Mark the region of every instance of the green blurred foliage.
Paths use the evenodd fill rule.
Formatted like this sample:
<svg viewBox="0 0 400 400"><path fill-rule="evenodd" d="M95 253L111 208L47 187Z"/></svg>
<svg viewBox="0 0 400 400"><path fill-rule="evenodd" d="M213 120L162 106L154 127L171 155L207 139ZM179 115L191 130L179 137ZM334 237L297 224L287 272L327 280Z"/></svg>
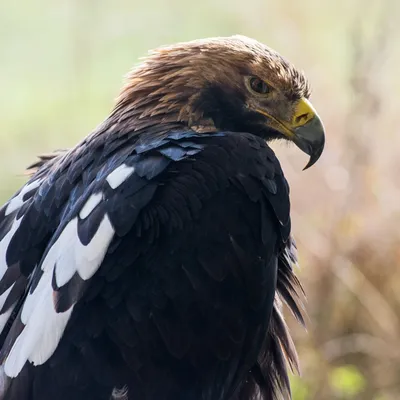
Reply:
<svg viewBox="0 0 400 400"><path fill-rule="evenodd" d="M302 268L300 274L307 294L308 332L304 331L288 317L300 355L303 376L292 378L295 400L391 400L398 399L400 391L400 242L399 126L400 75L398 71L400 32L400 2L396 0L339 0L335 1L307 0L296 2L292 0L203 1L197 2L150 0L145 2L121 0L32 0L28 2L8 2L3 4L0 16L0 169L0 200L5 201L25 180L23 170L39 154L74 145L106 117L122 83L122 77L149 49L163 44L216 35L242 34L253 37L273 47L306 72L313 88L312 101L325 122L327 133L326 151L316 166L302 174L305 156L292 147L274 145L291 186L293 229L298 243Z"/></svg>
<svg viewBox="0 0 400 400"><path fill-rule="evenodd" d="M332 369L330 375L330 383L332 387L339 397L345 399L352 399L363 391L366 385L364 377L356 367L352 365L346 365Z"/></svg>
<svg viewBox="0 0 400 400"><path fill-rule="evenodd" d="M297 376L292 376L291 379L291 385L293 400L305 400L309 399L310 394L310 390L308 386L304 380Z"/></svg>

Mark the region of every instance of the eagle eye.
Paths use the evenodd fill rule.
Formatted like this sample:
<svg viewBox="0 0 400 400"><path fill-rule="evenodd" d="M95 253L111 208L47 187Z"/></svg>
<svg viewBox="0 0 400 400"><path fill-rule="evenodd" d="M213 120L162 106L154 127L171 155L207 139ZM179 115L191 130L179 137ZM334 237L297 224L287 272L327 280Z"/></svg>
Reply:
<svg viewBox="0 0 400 400"><path fill-rule="evenodd" d="M250 77L248 81L249 88L254 92L258 94L267 95L270 91L270 87L262 80L256 77Z"/></svg>

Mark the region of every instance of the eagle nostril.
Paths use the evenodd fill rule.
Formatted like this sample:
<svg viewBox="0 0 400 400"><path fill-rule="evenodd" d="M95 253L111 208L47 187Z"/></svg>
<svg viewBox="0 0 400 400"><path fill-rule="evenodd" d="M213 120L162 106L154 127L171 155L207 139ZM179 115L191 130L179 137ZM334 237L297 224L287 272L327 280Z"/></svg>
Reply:
<svg viewBox="0 0 400 400"><path fill-rule="evenodd" d="M309 113L305 113L300 115L295 118L295 124L298 125L306 123L309 119Z"/></svg>

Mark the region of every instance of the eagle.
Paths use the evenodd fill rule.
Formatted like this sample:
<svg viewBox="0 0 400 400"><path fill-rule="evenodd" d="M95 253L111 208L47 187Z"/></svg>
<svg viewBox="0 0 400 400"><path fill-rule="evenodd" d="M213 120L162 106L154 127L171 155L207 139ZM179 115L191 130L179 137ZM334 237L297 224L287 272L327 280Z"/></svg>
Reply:
<svg viewBox="0 0 400 400"><path fill-rule="evenodd" d="M300 323L304 323L301 285L295 274L297 262L295 242L291 235L289 188L279 162L268 143L280 139L293 142L310 157L306 169L316 162L324 149L324 126L309 100L310 87L303 73L272 49L243 35L189 41L155 49L129 73L110 115L82 141L70 149L41 157L30 169L28 181L0 210L0 399L5 400L271 400L291 397L288 370L298 370L298 357L281 310L285 303Z"/></svg>

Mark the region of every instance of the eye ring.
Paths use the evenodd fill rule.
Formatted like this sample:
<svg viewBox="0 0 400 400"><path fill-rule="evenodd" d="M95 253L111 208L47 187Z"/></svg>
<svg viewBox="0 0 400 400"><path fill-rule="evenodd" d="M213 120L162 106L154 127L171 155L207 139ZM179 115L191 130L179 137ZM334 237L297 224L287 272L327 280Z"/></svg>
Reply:
<svg viewBox="0 0 400 400"><path fill-rule="evenodd" d="M251 90L252 91L258 94L265 95L269 94L271 90L269 86L269 85L259 78L255 77L250 77L248 80L248 85Z"/></svg>

